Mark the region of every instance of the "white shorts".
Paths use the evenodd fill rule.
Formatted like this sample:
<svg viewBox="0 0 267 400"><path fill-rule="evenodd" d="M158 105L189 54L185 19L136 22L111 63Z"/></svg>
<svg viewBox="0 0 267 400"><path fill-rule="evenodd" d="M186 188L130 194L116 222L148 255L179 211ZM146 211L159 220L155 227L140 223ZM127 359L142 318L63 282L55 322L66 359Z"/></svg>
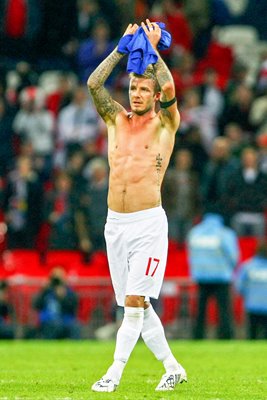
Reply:
<svg viewBox="0 0 267 400"><path fill-rule="evenodd" d="M134 295L145 296L147 301L149 297L158 298L161 288L164 276L166 265L168 246L168 228L166 214L162 207L158 207L131 213L120 213L109 210L105 227L105 235L110 272L117 302L121 306L125 306L125 295Z"/></svg>

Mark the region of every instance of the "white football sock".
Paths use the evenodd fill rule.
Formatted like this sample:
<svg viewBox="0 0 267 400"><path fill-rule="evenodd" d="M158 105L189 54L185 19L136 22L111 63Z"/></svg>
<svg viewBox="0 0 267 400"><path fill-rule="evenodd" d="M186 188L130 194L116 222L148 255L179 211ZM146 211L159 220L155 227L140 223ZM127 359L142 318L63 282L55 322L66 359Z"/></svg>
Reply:
<svg viewBox="0 0 267 400"><path fill-rule="evenodd" d="M131 353L137 342L141 332L143 326L144 316L144 309L141 307L125 307L124 316L121 326L118 331L117 334L116 346L114 356L114 362L108 370L106 374L107 377L110 378L117 384L119 383L124 368L129 358Z"/></svg>
<svg viewBox="0 0 267 400"><path fill-rule="evenodd" d="M158 360L162 361L167 373L168 372L173 372L178 369L179 365L172 353L165 336L164 329L160 320L160 319L154 310L151 304L144 312L144 320L143 327L141 333L143 339L148 348L150 349Z"/></svg>

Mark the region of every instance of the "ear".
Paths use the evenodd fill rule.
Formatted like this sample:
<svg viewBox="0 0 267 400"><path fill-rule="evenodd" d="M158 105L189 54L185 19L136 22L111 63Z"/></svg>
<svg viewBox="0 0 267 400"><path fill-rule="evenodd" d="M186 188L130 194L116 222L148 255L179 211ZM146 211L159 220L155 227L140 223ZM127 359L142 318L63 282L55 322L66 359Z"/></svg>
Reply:
<svg viewBox="0 0 267 400"><path fill-rule="evenodd" d="M158 91L155 95L155 100L158 101L159 101L161 93L159 92Z"/></svg>

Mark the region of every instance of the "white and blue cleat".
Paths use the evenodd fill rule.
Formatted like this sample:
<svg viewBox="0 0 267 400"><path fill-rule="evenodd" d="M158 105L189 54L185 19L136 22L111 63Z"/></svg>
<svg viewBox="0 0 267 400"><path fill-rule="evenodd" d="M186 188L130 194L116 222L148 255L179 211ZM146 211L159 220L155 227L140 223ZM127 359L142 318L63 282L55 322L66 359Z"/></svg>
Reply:
<svg viewBox="0 0 267 400"><path fill-rule="evenodd" d="M104 375L101 379L93 384L91 388L93 390L91 391L100 392L114 392L116 389L118 385L116 384L109 378Z"/></svg>
<svg viewBox="0 0 267 400"><path fill-rule="evenodd" d="M176 372L166 373L162 376L161 380L155 390L158 391L171 391L175 389L176 385L185 382L187 382L187 377L186 372L182 366L179 366L179 368Z"/></svg>

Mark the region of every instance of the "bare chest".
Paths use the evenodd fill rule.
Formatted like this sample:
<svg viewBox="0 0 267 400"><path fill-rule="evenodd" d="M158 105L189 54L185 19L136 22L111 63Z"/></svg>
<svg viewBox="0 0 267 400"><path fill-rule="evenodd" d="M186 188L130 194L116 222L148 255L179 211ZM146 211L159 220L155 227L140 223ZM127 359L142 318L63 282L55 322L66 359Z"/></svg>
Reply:
<svg viewBox="0 0 267 400"><path fill-rule="evenodd" d="M113 137L110 142L111 148L113 150L119 150L125 153L135 153L136 151L141 152L147 152L155 147L158 147L160 144L160 131L158 121L150 121L140 122L136 123L130 119L120 121L120 122L116 127L115 133Z"/></svg>

